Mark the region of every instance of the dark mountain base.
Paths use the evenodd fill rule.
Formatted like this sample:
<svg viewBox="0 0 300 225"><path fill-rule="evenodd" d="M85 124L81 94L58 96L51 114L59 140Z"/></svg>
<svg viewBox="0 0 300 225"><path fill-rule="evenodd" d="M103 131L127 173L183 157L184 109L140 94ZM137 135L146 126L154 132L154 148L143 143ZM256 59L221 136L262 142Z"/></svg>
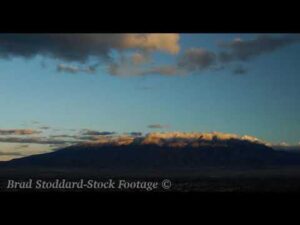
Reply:
<svg viewBox="0 0 300 225"><path fill-rule="evenodd" d="M91 170L112 171L117 170L122 171L126 170L135 171L155 170L157 171L176 170L195 170L210 167L241 168L264 168L267 166L283 166L300 165L300 153L292 153L281 151L276 151L264 145L243 141L231 140L226 142L226 145L215 145L203 146L200 148L193 148L189 147L183 148L161 147L154 145L141 146L137 145L123 146L73 146L53 152L39 155L35 155L14 160L0 164L0 168L50 168L54 169L58 168Z"/></svg>
<svg viewBox="0 0 300 225"><path fill-rule="evenodd" d="M99 183L110 179L118 183L121 179L130 182L156 182L158 186L152 191L170 191L225 192L300 192L300 154L274 150L264 145L243 141L231 140L224 143L215 143L199 148L171 148L152 145L142 146L137 145L123 146L73 146L50 153L32 156L14 160L0 164L0 182L1 191L50 191L43 189L22 189L14 188L7 190L8 180L23 181L31 180L34 182L39 179L52 182L56 180L78 181L82 179L86 182L91 179ZM77 190L73 188L68 190L51 188L51 191L148 191L140 188L127 188L123 189L113 188L105 189L81 187ZM165 179L169 182L166 189L162 184Z"/></svg>

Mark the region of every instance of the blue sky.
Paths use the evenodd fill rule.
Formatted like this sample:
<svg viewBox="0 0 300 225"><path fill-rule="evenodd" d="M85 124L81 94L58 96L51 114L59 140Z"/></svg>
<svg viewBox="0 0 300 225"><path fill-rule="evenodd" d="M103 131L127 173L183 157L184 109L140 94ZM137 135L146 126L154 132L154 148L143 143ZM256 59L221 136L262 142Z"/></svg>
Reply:
<svg viewBox="0 0 300 225"><path fill-rule="evenodd" d="M39 54L28 57L23 57L15 53L8 59L0 57L0 93L1 129L31 129L35 127L33 120L51 128L68 129L87 129L103 131L128 132L134 131L147 132L154 131L147 126L151 124L160 124L167 127L158 131L170 131L203 132L216 131L252 135L264 140L275 143L284 141L291 144L297 144L300 140L300 93L299 89L300 79L300 42L296 42L265 53L260 54L246 61L238 60L226 64L220 69L202 69L190 71L184 75L166 75L151 73L146 75L126 76L113 75L108 73L106 62L101 61L93 73L80 72L57 71L57 65L63 63L67 65L86 66L97 60L94 58L83 63L63 60L56 57ZM177 58L190 48L200 48L217 53L221 51L219 43L232 41L238 38L244 41L255 40L259 34L180 34L178 44L181 50L175 54L171 54L161 51L152 51L150 64L163 65L175 64ZM232 71L237 67L242 67L246 72L242 74L236 74ZM282 37L280 34L269 34L270 37Z"/></svg>

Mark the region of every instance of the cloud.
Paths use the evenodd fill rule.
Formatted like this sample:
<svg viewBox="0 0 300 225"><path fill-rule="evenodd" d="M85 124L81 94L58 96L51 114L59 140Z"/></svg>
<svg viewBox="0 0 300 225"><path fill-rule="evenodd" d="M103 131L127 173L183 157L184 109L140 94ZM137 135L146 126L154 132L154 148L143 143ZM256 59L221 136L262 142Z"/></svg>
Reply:
<svg viewBox="0 0 300 225"><path fill-rule="evenodd" d="M178 67L188 71L199 71L204 70L210 68L216 63L216 58L217 60L216 54L210 51L204 49L198 48L190 48L185 51L183 55L179 58L178 63L177 62Z"/></svg>
<svg viewBox="0 0 300 225"><path fill-rule="evenodd" d="M154 129L160 129L169 128L169 126L168 125L156 124L152 124L147 126L149 127L147 128Z"/></svg>
<svg viewBox="0 0 300 225"><path fill-rule="evenodd" d="M119 61L111 63L109 66L108 72L112 75L121 76L137 76L154 75L152 74L167 76L172 76L185 75L197 71L197 72L209 69L213 69L216 66L217 60L216 54L210 51L204 49L198 48L192 48L186 50L182 55L175 60L175 64L165 65L152 65L149 67L142 67L133 62L132 58L121 57Z"/></svg>
<svg viewBox="0 0 300 225"><path fill-rule="evenodd" d="M203 133L199 132L152 132L144 135L140 132L130 132L130 133L118 135L77 135L71 136L63 135L59 137L59 135L55 136L62 139L57 139L53 136L48 138L42 137L31 138L7 137L4 138L0 137L0 142L19 144L14 150L23 155L30 155L32 151L31 150L33 146L29 147L28 144L47 145L47 148L62 148L72 145L88 145L111 146L134 145L157 145L163 147L181 148L188 147L198 148L202 146L228 145L228 141L236 140L260 144L266 145L272 147L271 145L255 137L247 135L242 136L235 134L216 132ZM3 153L3 157L12 158ZM40 147L39 145L37 151L40 152ZM72 138L72 140L66 139L64 138ZM26 151L25 151L21 148L26 148ZM11 155L15 157L19 155ZM44 150L49 151L49 149Z"/></svg>
<svg viewBox="0 0 300 225"><path fill-rule="evenodd" d="M264 143L255 137L244 135L246 136L240 136L236 134L225 133L217 132L204 133L198 132L165 132L163 133L157 132L147 134L141 141L141 144L154 144L163 146L176 147L184 147L186 146L199 147L204 144L208 144L221 143L225 142L229 140L239 140L260 143Z"/></svg>
<svg viewBox="0 0 300 225"><path fill-rule="evenodd" d="M132 144L135 140L136 138L132 136L126 135L122 135L124 136L108 137L100 137L96 138L91 142L88 143L95 143L103 145L116 145L114 146L128 145Z"/></svg>
<svg viewBox="0 0 300 225"><path fill-rule="evenodd" d="M180 51L179 40L180 36L177 34L163 34L154 33L150 34L128 34L124 36L122 43L123 47L128 48L139 49L149 51L163 51L172 54L176 54Z"/></svg>
<svg viewBox="0 0 300 225"><path fill-rule="evenodd" d="M62 134L60 135L50 135L51 138L77 138L77 136L76 135L72 135Z"/></svg>
<svg viewBox="0 0 300 225"><path fill-rule="evenodd" d="M300 40L300 35L294 35L274 36L266 35L258 35L255 39L246 41L239 39L235 39L234 41L227 43L222 43L219 45L222 49L226 48L226 51L221 51L219 54L202 48L190 48L185 50L176 60L175 65L169 65L155 66L151 68L147 68L143 70L135 71L135 75L144 75L155 74L172 76L189 74L195 72L201 72L206 70L219 71L226 69L226 63L233 61L246 61L266 53L272 52L278 49L291 44L298 43ZM233 73L241 75L247 73L248 69L240 65L233 70ZM121 70L121 67L117 69Z"/></svg>
<svg viewBox="0 0 300 225"><path fill-rule="evenodd" d="M29 144L36 144L63 147L71 145L84 144L90 144L119 145L138 144L142 145L147 144L155 144L163 146L176 147L182 147L187 146L198 147L204 144L212 144L216 142L224 142L233 139L258 143L267 145L272 147L272 145L255 137L247 135L241 136L235 134L216 132L205 133L197 132L188 133L184 132L151 132L145 135L141 132L137 132L135 131L124 134L117 135L116 132L106 131L100 131L87 129L83 129L76 134L66 134L50 135L47 137L39 137L41 136L34 137L30 136L22 137L10 136L0 137L0 142L7 143L12 143L19 144L16 149L27 148ZM155 124L150 124L147 128L154 129L160 129L169 128L169 125Z"/></svg>
<svg viewBox="0 0 300 225"><path fill-rule="evenodd" d="M109 135L113 135L116 133L114 132L104 131L102 132L90 130L83 130L81 134L84 135L92 135L90 136L97 135L102 135L104 136Z"/></svg>
<svg viewBox="0 0 300 225"><path fill-rule="evenodd" d="M44 144L48 145L53 144L77 144L80 142L75 140L73 141L61 140L50 138L36 137L32 138L28 138L10 137L0 137L0 142L9 143L16 143L33 144Z"/></svg>
<svg viewBox="0 0 300 225"><path fill-rule="evenodd" d="M74 73L72 74L79 73L95 73L97 68L97 65L91 66L81 67L72 65L64 64L61 64L57 65L57 71L59 72Z"/></svg>
<svg viewBox="0 0 300 225"><path fill-rule="evenodd" d="M295 44L300 42L300 36L295 34L291 34L287 35L278 36L264 35L260 35L255 38L251 40L244 40L237 38L230 42L223 42L218 45L225 50L220 52L219 57L220 61L224 63L235 61L247 61L255 58L261 55L273 52L279 49L289 45Z"/></svg>
<svg viewBox="0 0 300 225"><path fill-rule="evenodd" d="M144 75L157 74L167 76L181 75L185 74L185 71L181 70L176 66L168 65L162 65L164 66L159 66L148 69L140 72L140 75Z"/></svg>
<svg viewBox="0 0 300 225"><path fill-rule="evenodd" d="M16 149L22 149L27 148L30 146L27 144L21 144L23 145L19 145L14 148Z"/></svg>
<svg viewBox="0 0 300 225"><path fill-rule="evenodd" d="M132 58L132 56L127 57L129 56L120 55L118 58L108 64L108 66L107 70L110 75L119 76L137 76L141 75L141 71L143 71L143 67L141 67L141 65L134 62Z"/></svg>
<svg viewBox="0 0 300 225"><path fill-rule="evenodd" d="M111 62L108 66L108 73L115 76L121 76L125 77L132 76L143 76L156 74L161 75L169 76L182 74L183 71L179 71L181 70L175 65L157 65L149 64L150 58L148 54L146 55L138 53L134 53L134 54L129 56L123 55ZM138 54L138 58L137 56L136 54Z"/></svg>
<svg viewBox="0 0 300 225"><path fill-rule="evenodd" d="M124 67L124 65L118 64L112 64L109 70L111 75L122 76L139 76L154 75L173 76L182 75L186 72L185 71L181 71L175 66L169 65L165 65L147 68L129 67Z"/></svg>
<svg viewBox="0 0 300 225"><path fill-rule="evenodd" d="M0 135L27 135L38 134L42 132L30 129L0 129Z"/></svg>
<svg viewBox="0 0 300 225"><path fill-rule="evenodd" d="M205 133L191 132L193 133L183 132L163 132L165 133L157 132L153 132L155 133L150 133L146 135L142 143L147 144L162 142L169 141L173 141L178 140L187 142L200 140L205 141L212 141L216 139L221 140L237 139L239 136L235 134L222 133L218 132Z"/></svg>
<svg viewBox="0 0 300 225"><path fill-rule="evenodd" d="M278 144L273 144L270 146L277 150L292 151L300 151L300 143L291 145L292 144L290 144L283 142Z"/></svg>
<svg viewBox="0 0 300 225"><path fill-rule="evenodd" d="M134 53L131 57L131 61L132 63L137 65L138 64L142 64L148 62L150 59L149 54L142 53L136 52L138 53Z"/></svg>
<svg viewBox="0 0 300 225"><path fill-rule="evenodd" d="M245 141L260 144L264 144L266 143L255 137L247 135L241 136L234 134L225 133L217 132L204 133L196 132L191 133L181 132L152 132L154 133L149 133L144 136L133 136L129 135L113 136L106 136L98 137L84 143L82 144L113 145L111 146L130 145L155 145L169 147L195 147L195 148L203 146L216 145L216 144L225 145L228 141L233 140Z"/></svg>
<svg viewBox="0 0 300 225"><path fill-rule="evenodd" d="M295 44L300 42L300 35L296 34L274 35L260 35L250 40L244 40L237 38L231 41L219 43L219 51L214 52L203 48L190 48L180 52L180 34L162 33L130 34L132 33L109 34L104 34L0 34L0 57L4 58L21 57L28 58L40 55L46 57L54 58L62 61L56 68L58 72L73 73L95 73L99 65L103 64L110 75L121 76L142 76L153 75L174 76L191 74L196 72L198 73L209 70L214 71L218 71L226 69L228 63L240 61L244 62L265 54L270 53L289 45ZM161 52L176 56L174 63L166 64L158 64L153 61L153 52ZM244 74L249 71L243 67L238 67L231 71L235 74ZM96 64L92 65L87 65L89 59L96 59Z"/></svg>
<svg viewBox="0 0 300 225"><path fill-rule="evenodd" d="M180 34L0 34L0 57L6 58L19 57L29 58L38 55L69 61L78 61L83 62L92 57L108 58L111 51L114 50L121 51L131 49L136 49L149 52L156 51L160 51L175 55L180 49L179 42Z"/></svg>
<svg viewBox="0 0 300 225"><path fill-rule="evenodd" d="M175 65L164 65L156 66L137 71L135 74L141 76L155 74L167 76L172 76L185 75L196 71L199 72L207 69L211 69L215 66L217 57L216 57L215 53L209 51L204 49L198 48L192 48L186 50L180 57L176 59ZM123 69L120 66L119 70Z"/></svg>
<svg viewBox="0 0 300 225"><path fill-rule="evenodd" d="M52 127L46 126L42 126L40 127L39 128L39 129L46 130L50 129Z"/></svg>
<svg viewBox="0 0 300 225"><path fill-rule="evenodd" d="M20 152L6 152L0 151L0 156L22 156L22 153Z"/></svg>
<svg viewBox="0 0 300 225"><path fill-rule="evenodd" d="M14 151L0 151L0 161L7 161L12 159L24 157L24 154L22 152Z"/></svg>
<svg viewBox="0 0 300 225"><path fill-rule="evenodd" d="M128 134L128 135L135 136L141 136L144 134L141 132L131 132L129 133Z"/></svg>

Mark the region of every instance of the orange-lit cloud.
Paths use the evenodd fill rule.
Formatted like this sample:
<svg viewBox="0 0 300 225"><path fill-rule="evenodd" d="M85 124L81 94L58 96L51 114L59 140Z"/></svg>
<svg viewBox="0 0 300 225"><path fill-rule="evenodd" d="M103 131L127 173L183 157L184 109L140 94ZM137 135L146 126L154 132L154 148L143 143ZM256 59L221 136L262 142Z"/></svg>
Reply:
<svg viewBox="0 0 300 225"><path fill-rule="evenodd" d="M27 135L38 134L42 132L30 129L0 129L0 135Z"/></svg>
<svg viewBox="0 0 300 225"><path fill-rule="evenodd" d="M206 145L204 146L215 144L217 143L222 144L226 144L226 141L234 140L245 141L262 144L265 144L265 142L258 139L258 138L246 135L244 136L240 136L236 134L233 134L217 132L204 133L196 132L189 133L185 132L153 132L147 134L144 136L122 135L112 137L104 136L95 136L90 140L84 143L85 144L110 145L117 145L115 146L124 145L129 145L133 144L138 145L154 145L170 147L193 147L197 148Z"/></svg>
<svg viewBox="0 0 300 225"><path fill-rule="evenodd" d="M123 50L134 49L151 52L152 51L160 51L172 54L178 53L180 49L179 42L180 34L129 34L125 33L115 34L109 34L104 34L0 34L0 42L1 48L0 57L6 58L15 57L22 57L29 58L38 55L55 58L63 60L81 62L85 61L91 57L107 58L112 50L123 51Z"/></svg>
<svg viewBox="0 0 300 225"><path fill-rule="evenodd" d="M163 51L172 54L176 54L178 53L180 49L179 42L179 38L180 38L179 34L159 34L155 33L151 34L125 34L121 41L121 46L124 48L135 48L144 50L149 51Z"/></svg>

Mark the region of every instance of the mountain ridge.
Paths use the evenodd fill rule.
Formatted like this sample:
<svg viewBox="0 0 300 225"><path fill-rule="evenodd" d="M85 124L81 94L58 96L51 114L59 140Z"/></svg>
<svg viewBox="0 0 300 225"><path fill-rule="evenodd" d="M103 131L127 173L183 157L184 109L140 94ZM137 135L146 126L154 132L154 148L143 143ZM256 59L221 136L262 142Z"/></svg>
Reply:
<svg viewBox="0 0 300 225"><path fill-rule="evenodd" d="M228 140L225 142L212 144L195 148L190 146L181 148L161 146L152 144L146 145L134 145L136 144L114 146L110 145L84 144L67 147L53 152L25 157L1 163L0 166L15 168L21 167L30 168L36 167L41 168L63 168L72 169L76 168L89 169L132 169L136 170L145 169L185 169L189 168L198 169L207 166L246 167L251 167L275 165L300 165L300 154L275 150L263 144L250 142L243 140Z"/></svg>

